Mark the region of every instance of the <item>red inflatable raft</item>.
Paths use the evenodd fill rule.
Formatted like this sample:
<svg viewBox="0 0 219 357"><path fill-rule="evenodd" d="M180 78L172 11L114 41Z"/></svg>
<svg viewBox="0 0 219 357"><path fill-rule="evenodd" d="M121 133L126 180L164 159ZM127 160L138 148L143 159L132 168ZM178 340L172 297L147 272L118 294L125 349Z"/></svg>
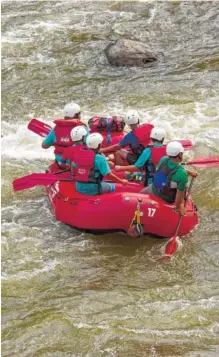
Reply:
<svg viewBox="0 0 219 357"><path fill-rule="evenodd" d="M61 180L45 188L54 213L57 220L63 222L76 228L91 231L109 231L114 230L127 232L135 215L138 206L139 209L140 223L144 234L151 234L167 238L171 237L175 234L177 225L179 220L179 214L174 211L173 205L167 203L152 194L143 194L139 193L142 188L140 184L130 182L126 187L120 184L116 184L116 193L91 196L82 195L75 190L75 183L62 181ZM195 205L194 205L190 196L186 203L187 212L182 221L178 235L183 236L191 232L198 225L198 218ZM69 173L68 172L58 175L59 179L69 177ZM55 165L51 165L49 172L55 172Z"/></svg>

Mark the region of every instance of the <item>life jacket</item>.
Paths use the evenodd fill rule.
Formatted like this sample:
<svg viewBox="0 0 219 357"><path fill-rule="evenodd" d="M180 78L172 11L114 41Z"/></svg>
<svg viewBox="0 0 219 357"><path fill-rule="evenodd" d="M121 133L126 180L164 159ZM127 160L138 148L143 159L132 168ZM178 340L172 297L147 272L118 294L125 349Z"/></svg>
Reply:
<svg viewBox="0 0 219 357"><path fill-rule="evenodd" d="M150 135L151 132L154 127L152 124L144 123L146 124L141 125L135 129L134 128L133 132L139 143L145 147L147 147L150 143L151 142Z"/></svg>
<svg viewBox="0 0 219 357"><path fill-rule="evenodd" d="M70 135L72 129L77 126L81 125L85 125L79 120L77 119L67 120L61 119L57 119L54 121L55 125L54 130L56 138L55 148L54 153L61 156L63 152L64 148L69 147L67 146L72 146L73 142Z"/></svg>
<svg viewBox="0 0 219 357"><path fill-rule="evenodd" d="M89 183L94 183L99 185L103 178L103 176L99 174L98 178L95 177L95 173L100 171L95 171L95 165L94 161L96 155L94 151L80 146L75 146L74 148L72 160L74 163L74 165L72 165L72 171L73 179L78 182Z"/></svg>
<svg viewBox="0 0 219 357"><path fill-rule="evenodd" d="M176 195L177 189L175 188L171 188L170 185L172 177L177 171L178 169L177 167L173 169L169 169L168 165L169 159L170 158L167 158L156 172L154 176L154 180L153 184L156 190L160 193L167 198L168 202L173 203L175 202Z"/></svg>
<svg viewBox="0 0 219 357"><path fill-rule="evenodd" d="M117 116L113 116L108 118L96 116L94 116L88 120L88 123L90 130L91 133L96 132L109 132L107 131L116 132L121 132L124 130L125 124L124 119L121 117Z"/></svg>
<svg viewBox="0 0 219 357"><path fill-rule="evenodd" d="M62 156L63 160L70 160L72 162L74 159L76 154L77 155L79 151L79 149L86 148L86 146L80 143L75 142L72 146L64 148L63 151Z"/></svg>
<svg viewBox="0 0 219 357"><path fill-rule="evenodd" d="M121 117L117 116L113 116L108 118L96 116L94 116L88 120L88 123L90 130L91 133L97 132L101 133L105 138L106 136L106 145L112 145L113 143L113 137L112 133L118 133L118 132L122 133L124 129L125 125L124 119Z"/></svg>
<svg viewBox="0 0 219 357"><path fill-rule="evenodd" d="M148 186L148 180L151 178L153 181L156 168L156 167L160 160L163 156L166 156L166 146L159 146L159 147L152 145L150 145L147 147L151 149L151 154L150 158L146 161L145 166L145 170L146 172L144 184L146 186ZM148 169L150 165L150 172Z"/></svg>
<svg viewBox="0 0 219 357"><path fill-rule="evenodd" d="M162 146L152 146L151 151L151 156L153 164L155 167L155 169L161 159L163 157L167 155L166 152L166 145Z"/></svg>
<svg viewBox="0 0 219 357"><path fill-rule="evenodd" d="M139 157L145 148L149 145L151 141L150 136L151 130L152 130L154 126L151 124L150 124L147 123L140 126L132 131L136 138L138 142L139 143L137 147L132 147L130 146L131 151L138 157Z"/></svg>

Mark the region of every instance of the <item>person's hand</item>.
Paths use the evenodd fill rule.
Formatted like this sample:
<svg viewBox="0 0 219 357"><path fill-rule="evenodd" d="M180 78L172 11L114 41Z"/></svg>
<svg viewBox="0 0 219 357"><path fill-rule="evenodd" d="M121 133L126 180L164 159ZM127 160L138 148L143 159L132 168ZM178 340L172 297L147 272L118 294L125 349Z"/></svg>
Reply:
<svg viewBox="0 0 219 357"><path fill-rule="evenodd" d="M108 157L109 160L114 160L114 154L109 154Z"/></svg>
<svg viewBox="0 0 219 357"><path fill-rule="evenodd" d="M194 171L190 171L189 174L191 177L196 178L198 175L198 173Z"/></svg>
<svg viewBox="0 0 219 357"><path fill-rule="evenodd" d="M184 205L181 205L179 209L175 208L175 210L174 208L175 212L182 214L180 215L185 215L186 213L186 207L185 209Z"/></svg>
<svg viewBox="0 0 219 357"><path fill-rule="evenodd" d="M128 184L128 180L124 179L122 179L121 182L123 185L127 185Z"/></svg>
<svg viewBox="0 0 219 357"><path fill-rule="evenodd" d="M120 171L121 167L122 166L117 165L114 167L115 171Z"/></svg>

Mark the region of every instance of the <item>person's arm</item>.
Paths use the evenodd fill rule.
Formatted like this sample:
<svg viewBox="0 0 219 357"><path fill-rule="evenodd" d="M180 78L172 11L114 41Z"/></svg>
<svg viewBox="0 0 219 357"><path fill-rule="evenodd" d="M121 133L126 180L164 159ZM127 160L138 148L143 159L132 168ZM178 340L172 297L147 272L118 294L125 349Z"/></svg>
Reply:
<svg viewBox="0 0 219 357"><path fill-rule="evenodd" d="M43 141L42 143L42 148L46 149L50 147L51 146L53 145L46 145Z"/></svg>
<svg viewBox="0 0 219 357"><path fill-rule="evenodd" d="M125 166L116 165L115 167L115 171L128 171L126 170L131 171L136 171L136 169L135 165L131 165Z"/></svg>
<svg viewBox="0 0 219 357"><path fill-rule="evenodd" d="M151 154L151 150L150 148L146 148L141 154L137 160L134 165L123 166L117 165L115 167L115 171L127 171L125 170L132 171L136 171L136 169L140 169L144 168L145 164L149 159Z"/></svg>
<svg viewBox="0 0 219 357"><path fill-rule="evenodd" d="M185 214L186 210L184 206L184 201L185 191L183 191L177 190L177 192L175 202L175 207L176 205L175 209L176 211L182 214Z"/></svg>
<svg viewBox="0 0 219 357"><path fill-rule="evenodd" d="M131 139L133 134L131 133L129 133L124 136L124 137L119 143L100 150L101 153L113 152L119 150L123 147L125 147L131 144L131 140L129 139Z"/></svg>
<svg viewBox="0 0 219 357"><path fill-rule="evenodd" d="M128 181L129 180L123 179L121 179L117 176L111 172L108 174L108 178L113 180L124 185L127 185Z"/></svg>
<svg viewBox="0 0 219 357"><path fill-rule="evenodd" d="M53 145L54 145L55 141L56 143L56 138L55 134L54 129L52 129L42 143L42 148L46 149Z"/></svg>
<svg viewBox="0 0 219 357"><path fill-rule="evenodd" d="M104 153L113 152L121 149L121 146L118 144L117 144L104 148L100 149L100 153Z"/></svg>
<svg viewBox="0 0 219 357"><path fill-rule="evenodd" d="M180 213L183 214L187 213L186 212L186 209L184 205L184 201L186 189L188 181L188 174L184 168L181 172L180 170L178 174L179 175L177 181L177 191L175 201L175 210Z"/></svg>
<svg viewBox="0 0 219 357"><path fill-rule="evenodd" d="M128 182L128 180L121 179L112 173L109 166L107 161L106 160L104 156L100 155L98 155L96 159L95 157L95 163L101 174L104 178L104 176L108 176L108 178L120 183L124 185L126 185Z"/></svg>
<svg viewBox="0 0 219 357"><path fill-rule="evenodd" d="M186 170L187 174L191 176L192 177L196 178L198 175L198 173L194 171Z"/></svg>

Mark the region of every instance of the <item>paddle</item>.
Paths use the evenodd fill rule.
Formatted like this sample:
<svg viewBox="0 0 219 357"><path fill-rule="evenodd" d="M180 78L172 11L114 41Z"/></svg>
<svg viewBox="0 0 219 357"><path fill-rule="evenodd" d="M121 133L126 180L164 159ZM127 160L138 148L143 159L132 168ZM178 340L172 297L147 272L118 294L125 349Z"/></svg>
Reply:
<svg viewBox="0 0 219 357"><path fill-rule="evenodd" d="M29 175L13 180L13 187L14 191L19 191L31 188L40 185L44 186L51 185L56 182L59 181L70 182L74 182L74 181L69 175L69 178L63 178L59 179L56 175L48 173L34 173ZM129 181L129 186L134 187L134 188L139 185L137 184L132 182L130 183ZM105 180L105 182L112 182L114 181L109 180Z"/></svg>
<svg viewBox="0 0 219 357"><path fill-rule="evenodd" d="M31 120L28 125L28 129L42 137L46 137L48 135L52 128L51 126L35 118Z"/></svg>
<svg viewBox="0 0 219 357"><path fill-rule="evenodd" d="M28 125L28 129L32 131L42 137L46 137L52 128L52 127L45 123L35 118L31 120ZM191 141L189 140L183 139L181 140L175 140L182 144L185 150L191 150L193 149L193 145Z"/></svg>
<svg viewBox="0 0 219 357"><path fill-rule="evenodd" d="M48 173L32 173L32 174L16 179L13 182L13 187L14 191L19 191L23 190L40 185L47 186L45 185L50 185L60 180L56 175ZM72 179L68 179L64 178L66 179L61 179L61 181L72 181Z"/></svg>
<svg viewBox="0 0 219 357"><path fill-rule="evenodd" d="M187 162L183 162L180 164L185 165L189 165L194 166L198 168L213 167L219 167L219 156L212 156L208 157L202 157L196 158L193 160Z"/></svg>
<svg viewBox="0 0 219 357"><path fill-rule="evenodd" d="M183 219L184 214L180 214L180 218L178 222L175 234L169 241L166 246L165 253L165 255L169 255L169 256L173 255L177 248L177 239L180 226ZM192 178L189 187L188 192L184 201L184 208L186 205L186 203L190 194L194 180L194 178Z"/></svg>
<svg viewBox="0 0 219 357"><path fill-rule="evenodd" d="M69 170L70 169L66 169L53 174L51 173L34 173L14 180L13 183L14 191L18 191L30 188L39 185L48 185L52 184L58 180L56 176L57 175ZM185 165L192 165L194 166L203 168L204 167L219 167L219 157L209 157L205 158L197 158L193 160L186 163L182 163ZM70 179L62 179L62 181L68 181L72 179Z"/></svg>

